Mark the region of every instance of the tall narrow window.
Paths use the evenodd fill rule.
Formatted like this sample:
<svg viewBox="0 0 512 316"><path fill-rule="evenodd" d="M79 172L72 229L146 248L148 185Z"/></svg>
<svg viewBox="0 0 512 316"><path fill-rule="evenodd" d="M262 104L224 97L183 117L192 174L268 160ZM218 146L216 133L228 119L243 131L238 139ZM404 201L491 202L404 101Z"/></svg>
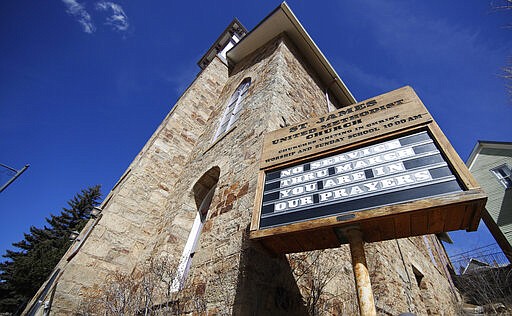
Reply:
<svg viewBox="0 0 512 316"><path fill-rule="evenodd" d="M184 287L183 286L189 272L193 257L194 257L203 226L207 217L208 211L213 197L220 172L219 167L214 167L204 174L193 187L193 191L197 209L197 213L182 254L172 286L171 291L177 291Z"/></svg>
<svg viewBox="0 0 512 316"><path fill-rule="evenodd" d="M499 181L506 189L511 188L512 188L512 174L511 169L506 163L502 165L495 168L491 169L491 171L496 177Z"/></svg>
<svg viewBox="0 0 512 316"><path fill-rule="evenodd" d="M242 82L238 87L229 100L225 110L218 129L215 135L214 140L227 131L236 121L239 117L242 109L242 102L246 94L251 83L251 78L245 78Z"/></svg>

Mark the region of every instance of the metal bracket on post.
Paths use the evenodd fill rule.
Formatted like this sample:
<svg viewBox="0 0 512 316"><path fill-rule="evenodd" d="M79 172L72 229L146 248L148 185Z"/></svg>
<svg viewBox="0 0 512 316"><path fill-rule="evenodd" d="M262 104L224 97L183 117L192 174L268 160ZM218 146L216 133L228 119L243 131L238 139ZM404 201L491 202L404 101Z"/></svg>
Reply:
<svg viewBox="0 0 512 316"><path fill-rule="evenodd" d="M365 316L372 316L376 315L376 311L374 299L370 281L364 249L364 244L361 231L356 225L344 228L338 228L336 231L338 235L342 235L348 242L350 246L353 270L355 279L358 302L359 303L360 315Z"/></svg>
<svg viewBox="0 0 512 316"><path fill-rule="evenodd" d="M3 164L0 164L0 166L15 172L15 175L10 179L1 187L0 188L0 193L5 190L8 186L18 178L29 166L28 164L23 167L22 169L18 170L15 169Z"/></svg>

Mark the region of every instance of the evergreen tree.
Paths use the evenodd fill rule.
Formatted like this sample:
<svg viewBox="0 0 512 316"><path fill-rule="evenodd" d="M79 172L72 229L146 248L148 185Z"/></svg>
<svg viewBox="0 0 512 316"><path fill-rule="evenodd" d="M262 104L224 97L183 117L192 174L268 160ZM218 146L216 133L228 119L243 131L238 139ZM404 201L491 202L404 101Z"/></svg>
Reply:
<svg viewBox="0 0 512 316"><path fill-rule="evenodd" d="M64 207L59 215L51 215L46 220L49 225L42 228L31 226L29 232L24 234L24 239L12 245L20 250L16 251L7 250L3 257L9 259L0 264L0 313L6 312L20 314L24 307L48 277L71 244L69 237L71 231L81 231L90 217L90 213L94 206L99 205L101 194L99 185L83 190L67 202L68 207Z"/></svg>

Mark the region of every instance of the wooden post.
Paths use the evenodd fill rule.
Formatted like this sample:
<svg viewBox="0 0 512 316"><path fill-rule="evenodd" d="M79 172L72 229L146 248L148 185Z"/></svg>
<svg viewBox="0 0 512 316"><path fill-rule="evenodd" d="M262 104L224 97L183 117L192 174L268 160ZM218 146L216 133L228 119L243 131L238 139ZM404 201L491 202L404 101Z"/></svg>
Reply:
<svg viewBox="0 0 512 316"><path fill-rule="evenodd" d="M353 269L360 312L360 315L365 316L376 316L376 310L366 261L364 249L364 243L362 239L362 234L358 228L350 228L344 231L344 232L349 242L351 254Z"/></svg>

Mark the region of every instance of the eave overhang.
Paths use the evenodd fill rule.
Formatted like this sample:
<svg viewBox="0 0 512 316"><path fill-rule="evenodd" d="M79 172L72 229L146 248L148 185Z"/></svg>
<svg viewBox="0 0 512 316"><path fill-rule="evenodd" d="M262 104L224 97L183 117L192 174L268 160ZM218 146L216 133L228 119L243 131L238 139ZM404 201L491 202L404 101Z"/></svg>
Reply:
<svg viewBox="0 0 512 316"><path fill-rule="evenodd" d="M316 73L321 82L328 90L331 97L337 102L336 106L343 107L357 102L354 97L326 58L314 42L285 2L280 5L243 38L240 42L227 52L228 62L236 64L260 47L281 33L285 33L297 48Z"/></svg>
<svg viewBox="0 0 512 316"><path fill-rule="evenodd" d="M479 140L476 144L469 156L466 162L466 166L468 166L468 169L471 170L474 163L478 155L484 148L499 149L508 149L512 150L512 142L485 141Z"/></svg>

